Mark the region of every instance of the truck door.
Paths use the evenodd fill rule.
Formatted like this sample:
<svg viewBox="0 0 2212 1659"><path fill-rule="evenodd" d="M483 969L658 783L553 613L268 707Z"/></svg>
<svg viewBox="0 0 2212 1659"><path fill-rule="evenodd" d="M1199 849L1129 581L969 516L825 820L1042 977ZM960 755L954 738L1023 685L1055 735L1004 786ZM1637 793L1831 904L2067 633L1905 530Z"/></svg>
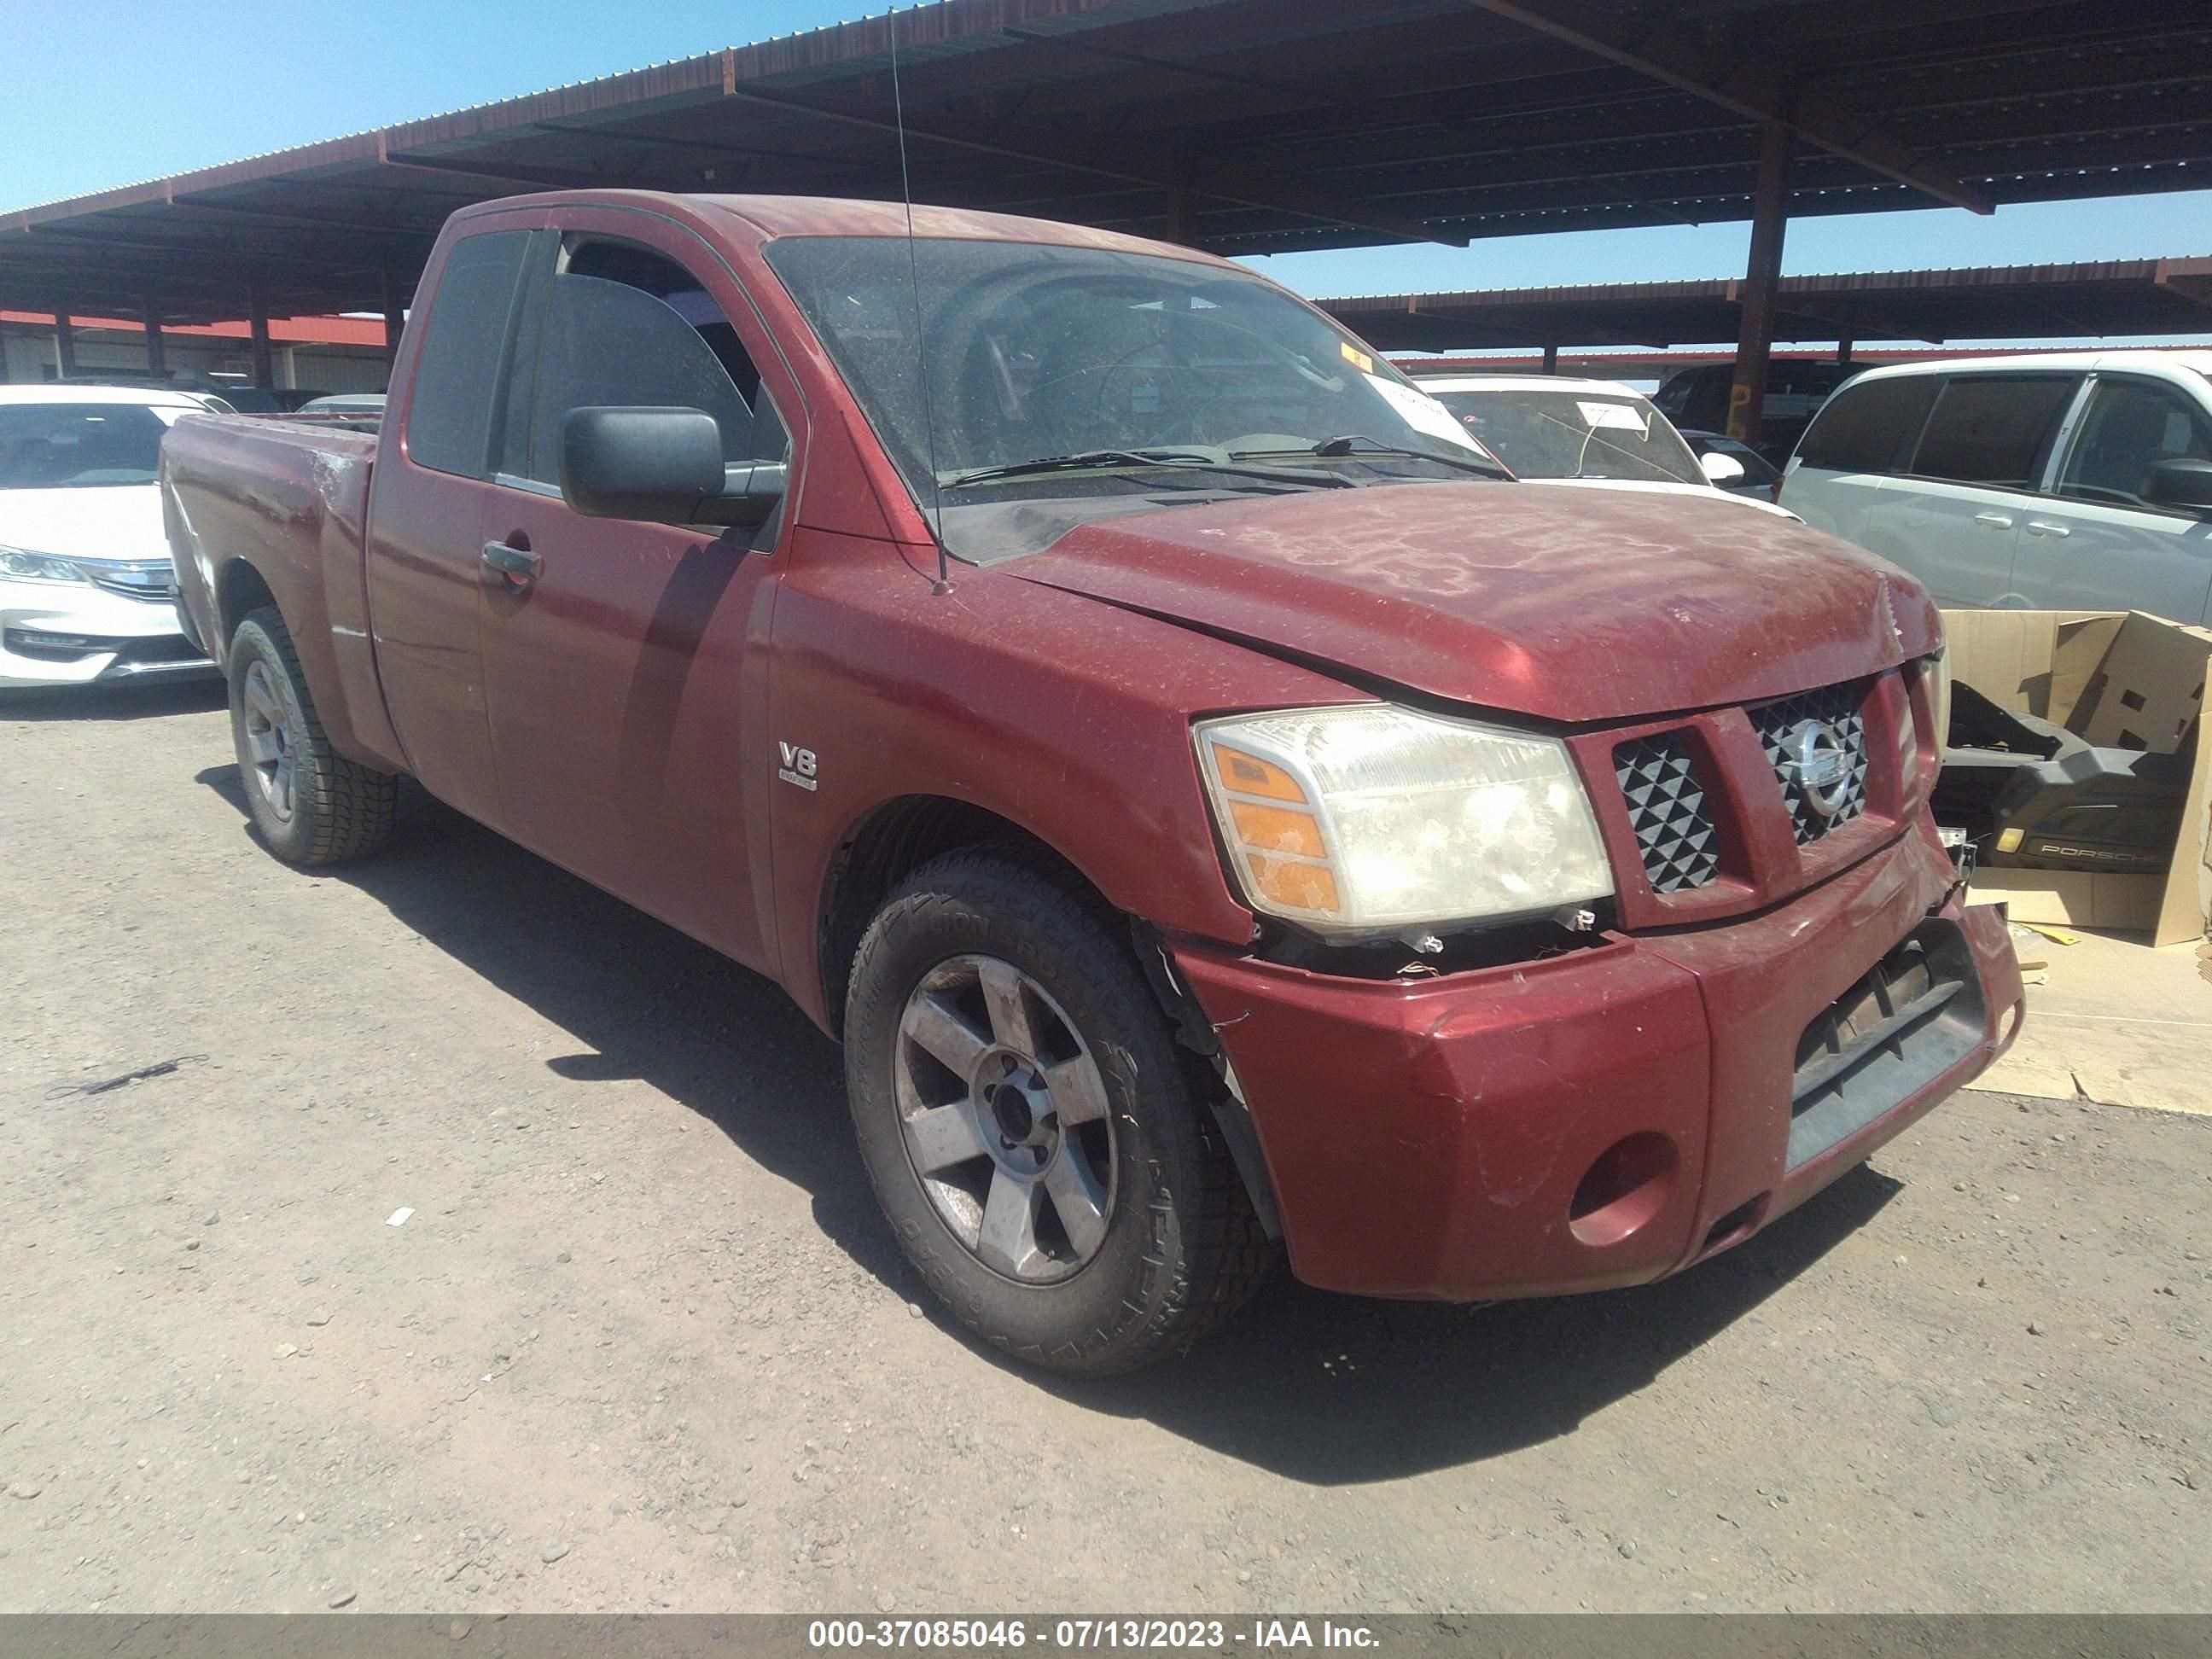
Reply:
<svg viewBox="0 0 2212 1659"><path fill-rule="evenodd" d="M757 532L692 529L577 515L559 496L560 427L570 409L601 405L702 408L722 428L726 460L785 459L789 443L744 340L701 272L714 256L654 220L607 212L621 235L568 230L559 240L513 364L501 459L482 526L483 674L505 832L550 858L753 966L765 963L751 874L758 860L749 845L745 780L768 774L764 650L783 513ZM725 270L721 290L743 304Z"/></svg>
<svg viewBox="0 0 2212 1659"><path fill-rule="evenodd" d="M411 770L430 793L481 822L501 825L480 656L482 516L489 496L490 446L501 365L508 350L532 232L504 228L459 240L423 286L432 302L402 407L386 422L372 485L365 575L385 702Z"/></svg>
<svg viewBox="0 0 2212 1659"><path fill-rule="evenodd" d="M2060 467L2052 495L2026 518L2015 563L2014 586L2033 608L2058 610L2128 608L2192 623L2205 615L2212 585L2212 526L2203 518L2142 495L2149 467L2156 461L2176 459L2212 459L2212 420L2204 408L2174 388L2148 379L2099 375Z"/></svg>

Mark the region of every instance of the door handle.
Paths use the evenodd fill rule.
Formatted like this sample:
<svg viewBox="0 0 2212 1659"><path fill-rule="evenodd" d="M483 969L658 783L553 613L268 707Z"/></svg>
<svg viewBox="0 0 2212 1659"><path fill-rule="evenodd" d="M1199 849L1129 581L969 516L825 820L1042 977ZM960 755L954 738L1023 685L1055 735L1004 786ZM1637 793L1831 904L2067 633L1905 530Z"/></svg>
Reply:
<svg viewBox="0 0 2212 1659"><path fill-rule="evenodd" d="M2024 526L2030 534L2058 538L2064 538L2070 535L2070 527L2063 524L2049 521L2029 520Z"/></svg>
<svg viewBox="0 0 2212 1659"><path fill-rule="evenodd" d="M1975 522L1984 526L1999 529L2010 529L2014 521L2011 516L1996 512L1984 512L1975 515Z"/></svg>
<svg viewBox="0 0 2212 1659"><path fill-rule="evenodd" d="M486 571L497 575L511 588L519 589L532 585L542 574L543 558L525 545L517 545L506 542L487 542L482 549L482 562Z"/></svg>

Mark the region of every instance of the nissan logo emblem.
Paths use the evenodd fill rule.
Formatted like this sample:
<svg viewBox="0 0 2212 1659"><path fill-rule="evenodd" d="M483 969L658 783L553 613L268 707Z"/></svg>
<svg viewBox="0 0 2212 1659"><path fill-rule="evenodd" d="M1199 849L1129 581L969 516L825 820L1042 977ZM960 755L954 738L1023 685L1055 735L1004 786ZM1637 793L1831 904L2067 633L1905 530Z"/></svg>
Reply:
<svg viewBox="0 0 2212 1659"><path fill-rule="evenodd" d="M1784 741L1784 752L1795 773L1797 787L1806 804L1823 817L1833 817L1844 806L1851 785L1852 768L1850 756L1834 727L1821 720L1807 720L1796 727Z"/></svg>

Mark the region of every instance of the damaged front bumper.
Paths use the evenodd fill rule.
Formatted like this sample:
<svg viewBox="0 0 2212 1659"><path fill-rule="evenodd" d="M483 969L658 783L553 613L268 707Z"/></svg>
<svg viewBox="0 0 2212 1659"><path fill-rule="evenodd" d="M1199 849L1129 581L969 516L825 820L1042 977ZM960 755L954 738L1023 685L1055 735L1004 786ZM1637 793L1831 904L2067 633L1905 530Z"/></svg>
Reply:
<svg viewBox="0 0 2212 1659"><path fill-rule="evenodd" d="M2009 1044L2021 1014L2021 983L2001 912L1960 907L1953 865L1925 820L1887 848L1765 914L1699 929L1625 937L1553 958L1419 982L1352 981L1188 945L1175 949L1174 963L1217 1030L1256 1127L1295 1273L1310 1285L1357 1294L1468 1300L1550 1294L1648 1282L1736 1243L1817 1192L1987 1066Z"/></svg>

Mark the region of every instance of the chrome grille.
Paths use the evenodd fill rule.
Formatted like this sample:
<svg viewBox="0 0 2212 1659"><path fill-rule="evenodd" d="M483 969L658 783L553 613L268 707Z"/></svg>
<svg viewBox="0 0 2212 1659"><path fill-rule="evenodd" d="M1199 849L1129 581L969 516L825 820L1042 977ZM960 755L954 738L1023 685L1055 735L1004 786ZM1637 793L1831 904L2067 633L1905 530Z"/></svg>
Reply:
<svg viewBox="0 0 2212 1659"><path fill-rule="evenodd" d="M1694 763L1686 745L1678 735L1662 734L1621 743L1613 750L1615 769L1649 880L1655 892L1664 894L1703 885L1713 880L1720 866L1717 831Z"/></svg>
<svg viewBox="0 0 2212 1659"><path fill-rule="evenodd" d="M82 562L78 567L87 577L102 590L143 601L169 603L175 596L174 572L171 563L166 561L143 562Z"/></svg>
<svg viewBox="0 0 2212 1659"><path fill-rule="evenodd" d="M1865 807L1869 763L1863 708L1867 689L1863 683L1850 683L1802 693L1751 708L1747 712L1790 811L1796 844L1806 845L1859 816ZM1809 787L1802 776L1799 745L1808 727L1823 727L1840 749L1844 771L1838 782L1826 792ZM1832 811L1823 811L1819 803L1822 793L1835 802Z"/></svg>

